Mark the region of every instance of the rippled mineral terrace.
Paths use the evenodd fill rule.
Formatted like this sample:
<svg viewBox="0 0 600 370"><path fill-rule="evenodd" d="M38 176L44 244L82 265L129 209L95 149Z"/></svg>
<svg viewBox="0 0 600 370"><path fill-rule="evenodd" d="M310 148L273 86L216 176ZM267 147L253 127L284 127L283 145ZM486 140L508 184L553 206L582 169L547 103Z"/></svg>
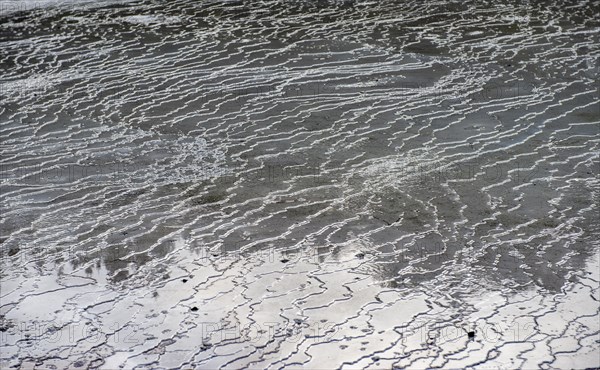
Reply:
<svg viewBox="0 0 600 370"><path fill-rule="evenodd" d="M32 369L180 369L265 369L600 368L600 216L598 207L600 151L600 1L362 1L274 0L252 1L156 0L134 1L0 1L1 268L0 293L0 368Z"/></svg>

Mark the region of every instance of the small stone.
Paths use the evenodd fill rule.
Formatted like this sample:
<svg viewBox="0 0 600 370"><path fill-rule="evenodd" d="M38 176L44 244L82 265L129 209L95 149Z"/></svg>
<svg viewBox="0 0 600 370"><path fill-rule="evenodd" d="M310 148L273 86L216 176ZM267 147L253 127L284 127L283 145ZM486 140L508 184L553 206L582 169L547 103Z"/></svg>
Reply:
<svg viewBox="0 0 600 370"><path fill-rule="evenodd" d="M289 262L289 259L284 259L286 258L282 259L281 260L282 263L286 263Z"/></svg>
<svg viewBox="0 0 600 370"><path fill-rule="evenodd" d="M182 278L182 282L185 283L188 281L188 280L184 278L183 280Z"/></svg>
<svg viewBox="0 0 600 370"><path fill-rule="evenodd" d="M204 351L211 348L212 346L212 344L208 343L203 343L200 348L202 352L203 351Z"/></svg>
<svg viewBox="0 0 600 370"><path fill-rule="evenodd" d="M365 256L365 254L361 252L360 252L355 255L355 256L360 259L363 259Z"/></svg>
<svg viewBox="0 0 600 370"><path fill-rule="evenodd" d="M475 337L475 333L474 331L470 331L467 333L469 338L473 338Z"/></svg>
<svg viewBox="0 0 600 370"><path fill-rule="evenodd" d="M193 312L197 312L198 310L199 309L195 306L191 308L192 313Z"/></svg>

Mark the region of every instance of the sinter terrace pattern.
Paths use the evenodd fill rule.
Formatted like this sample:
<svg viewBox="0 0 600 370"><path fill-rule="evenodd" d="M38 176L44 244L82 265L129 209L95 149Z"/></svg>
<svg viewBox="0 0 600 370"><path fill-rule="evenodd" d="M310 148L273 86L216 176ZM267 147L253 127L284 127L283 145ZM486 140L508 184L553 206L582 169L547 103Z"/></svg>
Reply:
<svg viewBox="0 0 600 370"><path fill-rule="evenodd" d="M32 368L361 368L570 368L599 367L599 123L600 2L596 1L249 1L157 0L134 2L59 2L59 6L3 1L0 16L1 232L0 367Z"/></svg>

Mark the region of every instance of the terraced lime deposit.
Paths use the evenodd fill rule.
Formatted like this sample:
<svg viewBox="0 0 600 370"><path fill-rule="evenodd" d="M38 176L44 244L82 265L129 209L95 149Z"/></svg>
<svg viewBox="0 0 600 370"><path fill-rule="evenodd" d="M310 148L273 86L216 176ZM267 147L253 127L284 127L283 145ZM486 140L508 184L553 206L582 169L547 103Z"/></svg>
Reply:
<svg viewBox="0 0 600 370"><path fill-rule="evenodd" d="M176 1L3 3L0 13L0 82L1 188L0 368L74 368L319 369L342 368L600 368L599 147L599 85L600 31L598 2L366 1Z"/></svg>

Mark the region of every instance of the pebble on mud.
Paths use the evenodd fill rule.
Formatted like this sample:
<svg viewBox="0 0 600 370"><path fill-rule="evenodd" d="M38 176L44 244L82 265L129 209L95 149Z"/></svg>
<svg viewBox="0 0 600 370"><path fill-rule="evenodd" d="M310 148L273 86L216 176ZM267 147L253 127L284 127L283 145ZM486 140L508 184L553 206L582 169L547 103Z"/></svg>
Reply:
<svg viewBox="0 0 600 370"><path fill-rule="evenodd" d="M194 312L198 311L198 308L195 306L191 308L191 311Z"/></svg>
<svg viewBox="0 0 600 370"><path fill-rule="evenodd" d="M469 338L474 338L475 336L475 332L473 331L469 331L467 334Z"/></svg>

